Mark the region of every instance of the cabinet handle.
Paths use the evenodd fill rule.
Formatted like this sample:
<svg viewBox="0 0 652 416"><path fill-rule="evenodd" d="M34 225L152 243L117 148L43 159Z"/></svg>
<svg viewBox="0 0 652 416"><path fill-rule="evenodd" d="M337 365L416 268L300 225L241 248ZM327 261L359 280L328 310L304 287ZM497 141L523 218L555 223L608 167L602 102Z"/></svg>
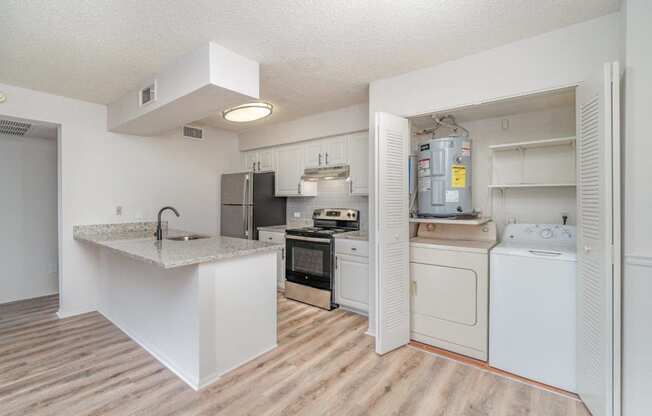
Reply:
<svg viewBox="0 0 652 416"><path fill-rule="evenodd" d="M328 152L326 152L325 155L325 164L328 165Z"/></svg>
<svg viewBox="0 0 652 416"><path fill-rule="evenodd" d="M298 186L298 194L301 194L301 181L299 181Z"/></svg>
<svg viewBox="0 0 652 416"><path fill-rule="evenodd" d="M254 161L252 165L252 171L255 171L256 169L256 162Z"/></svg>
<svg viewBox="0 0 652 416"><path fill-rule="evenodd" d="M258 171L260 171L260 161L257 162L258 167Z"/></svg>
<svg viewBox="0 0 652 416"><path fill-rule="evenodd" d="M335 268L337 271L338 267L338 258L336 255L335 260Z"/></svg>
<svg viewBox="0 0 652 416"><path fill-rule="evenodd" d="M351 247L351 251L357 251L357 248L355 247Z"/></svg>
<svg viewBox="0 0 652 416"><path fill-rule="evenodd" d="M417 294L417 283L416 281L412 281L412 292L413 296L416 296Z"/></svg>
<svg viewBox="0 0 652 416"><path fill-rule="evenodd" d="M350 181L349 182L350 194L354 193L353 192L352 184L352 180Z"/></svg>
<svg viewBox="0 0 652 416"><path fill-rule="evenodd" d="M319 153L318 158L318 163L320 167L322 164L322 155L323 154Z"/></svg>
<svg viewBox="0 0 652 416"><path fill-rule="evenodd" d="M285 260L285 248L282 248L282 260Z"/></svg>

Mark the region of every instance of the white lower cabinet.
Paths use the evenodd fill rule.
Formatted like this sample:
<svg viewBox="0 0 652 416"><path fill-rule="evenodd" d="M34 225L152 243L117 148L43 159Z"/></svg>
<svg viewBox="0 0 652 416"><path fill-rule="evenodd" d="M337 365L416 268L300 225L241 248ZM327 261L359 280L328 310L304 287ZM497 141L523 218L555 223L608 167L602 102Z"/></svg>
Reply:
<svg viewBox="0 0 652 416"><path fill-rule="evenodd" d="M280 232L266 231L260 230L258 237L259 241L263 241L272 243L283 244L285 247L285 232ZM283 248L279 254L277 262L277 285L279 289L285 289L285 248Z"/></svg>
<svg viewBox="0 0 652 416"><path fill-rule="evenodd" d="M357 241L340 239L336 239L335 244L335 250L336 254L335 263L335 280L334 284L335 302L339 304L343 308L364 314L368 314L369 306L369 278L368 243L365 241Z"/></svg>

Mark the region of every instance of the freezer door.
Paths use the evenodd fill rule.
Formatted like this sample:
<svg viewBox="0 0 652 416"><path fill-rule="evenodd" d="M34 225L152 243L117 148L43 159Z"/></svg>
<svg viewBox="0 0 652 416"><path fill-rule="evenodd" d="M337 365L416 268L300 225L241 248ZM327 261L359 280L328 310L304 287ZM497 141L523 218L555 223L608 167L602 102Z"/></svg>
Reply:
<svg viewBox="0 0 652 416"><path fill-rule="evenodd" d="M226 205L232 205L236 204L241 205L251 205L253 200L252 184L251 173L234 173L230 174L223 174L221 178L221 204Z"/></svg>
<svg viewBox="0 0 652 416"><path fill-rule="evenodd" d="M253 206L239 205L221 205L220 219L221 223L221 235L229 237L248 239L252 239L254 226L253 221Z"/></svg>
<svg viewBox="0 0 652 416"><path fill-rule="evenodd" d="M253 175L253 186L254 204L253 219L254 227L253 231L254 235L254 239L258 239L258 234L257 227L261 226L282 225L286 223L286 197L275 197L274 192L275 187L274 184L275 176L274 172L267 172L265 173L257 173Z"/></svg>

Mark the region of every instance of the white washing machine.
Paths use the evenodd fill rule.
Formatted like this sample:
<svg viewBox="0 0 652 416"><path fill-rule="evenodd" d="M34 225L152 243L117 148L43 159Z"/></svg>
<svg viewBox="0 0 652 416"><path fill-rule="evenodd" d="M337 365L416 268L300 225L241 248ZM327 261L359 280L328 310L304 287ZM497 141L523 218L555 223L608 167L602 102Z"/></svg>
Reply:
<svg viewBox="0 0 652 416"><path fill-rule="evenodd" d="M542 224L511 224L506 227L502 242L492 249L490 257L490 297L489 362L490 366L539 382L573 392L576 388L576 327L575 323L576 311L576 235L574 226Z"/></svg>

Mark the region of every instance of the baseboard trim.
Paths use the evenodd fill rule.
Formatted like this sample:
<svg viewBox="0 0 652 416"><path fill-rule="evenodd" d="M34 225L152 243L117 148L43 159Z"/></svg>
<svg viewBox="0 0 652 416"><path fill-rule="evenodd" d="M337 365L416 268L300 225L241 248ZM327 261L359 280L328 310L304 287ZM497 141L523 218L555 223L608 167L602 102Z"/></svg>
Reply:
<svg viewBox="0 0 652 416"><path fill-rule="evenodd" d="M252 361L273 350L277 348L279 344L275 343L274 345L270 347L263 350L263 351L248 359L226 370L221 371L217 371L201 379L196 390L200 390L212 384L228 373Z"/></svg>
<svg viewBox="0 0 652 416"><path fill-rule="evenodd" d="M111 319L101 311L97 311L114 325L128 336L132 340L151 355L164 366L176 375L190 387L195 391L199 390L200 381L193 377L188 375L178 368L163 354L137 337L128 329L125 326L118 323Z"/></svg>
<svg viewBox="0 0 652 416"><path fill-rule="evenodd" d="M443 349L412 340L407 346L424 351L458 363L480 369L481 370L510 380L537 388L565 397L580 401L582 401L577 394L552 386L548 385L492 367L486 362L459 354Z"/></svg>
<svg viewBox="0 0 652 416"><path fill-rule="evenodd" d="M97 312L97 309L89 309L71 310L67 310L59 309L56 313L56 314L59 319L63 319L71 317L89 313L93 312Z"/></svg>
<svg viewBox="0 0 652 416"><path fill-rule="evenodd" d="M624 256L625 260L625 264L628 265L648 267L652 267L652 257L648 256L638 255L626 255Z"/></svg>

